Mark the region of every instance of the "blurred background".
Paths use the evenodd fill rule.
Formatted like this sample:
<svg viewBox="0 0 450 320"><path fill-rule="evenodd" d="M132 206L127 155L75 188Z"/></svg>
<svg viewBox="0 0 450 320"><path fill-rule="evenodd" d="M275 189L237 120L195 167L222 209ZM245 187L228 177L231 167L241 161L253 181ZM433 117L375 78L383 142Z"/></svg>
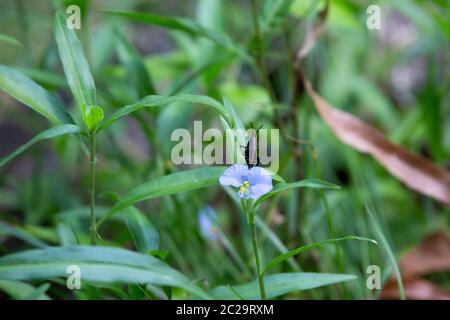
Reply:
<svg viewBox="0 0 450 320"><path fill-rule="evenodd" d="M81 29L77 31L96 83L99 103L108 114L149 94L170 95L180 93L204 94L220 100L225 96L231 101L246 127L252 122L274 129L273 112L277 110L280 128L280 175L288 182L301 178L317 178L340 185L342 189L325 193L307 189L282 193L260 210L259 231L264 260L269 260L289 248L330 238L330 223L335 236L356 235L379 239L365 207L370 206L382 235L395 255L404 275L414 266L424 264L421 271L403 279L408 298L450 298L450 271L449 208L406 187L370 156L361 154L339 141L317 112L305 91L300 89L298 104L293 107L299 123L293 123L290 104L296 91L293 67L295 53L317 21L325 1L305 0L281 1L256 1L269 85L239 51L242 47L252 56L259 57L259 43L252 20L252 1L238 0L90 1L0 0L0 33L11 37L0 42L0 63L19 70L59 97L75 118L81 118L65 79L54 36L53 25L55 10L73 4L81 7ZM449 1L402 0L393 1L332 0L322 34L304 62L304 67L317 92L333 106L350 113L383 132L389 140L425 157L445 170L450 170L450 19ZM88 243L87 159L74 138L64 137L38 145L0 170L0 255L30 248L28 236L51 245L63 245L76 242ZM152 222L159 235L159 252L169 264L208 287L226 283L241 283L251 279L251 250L245 218L228 194L218 186L203 192L192 192L141 203L138 207ZM204 128L222 128L216 113L204 107L188 107L183 103L174 103L154 112L142 111L111 127L98 140L97 184L99 212L105 212L114 202L111 191L123 194L145 181L178 170L170 161L172 131L177 128L192 128L194 120L202 120ZM343 272L359 275L358 280L339 285L294 293L285 297L322 299L351 298L358 299L399 298L388 253L383 246L345 242L339 251L332 245L300 256L277 268L281 271ZM49 126L48 121L0 91L0 157L5 156ZM182 17L220 36L218 42L181 29L134 21L107 11L134 11L167 17ZM121 221L110 221L102 230L101 235L106 244L134 249L133 240ZM73 293L55 285L46 293L53 298L116 298L115 292L107 288ZM380 265L385 290L369 290L366 285L368 265ZM368 6L373 4L381 7L381 29L369 30L366 25ZM302 141L299 155L292 143L292 137ZM129 298L143 298L142 294L131 290Z"/></svg>

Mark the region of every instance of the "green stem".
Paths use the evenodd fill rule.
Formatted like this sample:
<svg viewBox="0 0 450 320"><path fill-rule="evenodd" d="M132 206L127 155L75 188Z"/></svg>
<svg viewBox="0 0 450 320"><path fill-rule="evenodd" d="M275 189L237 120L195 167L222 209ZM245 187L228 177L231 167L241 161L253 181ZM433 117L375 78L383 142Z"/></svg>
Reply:
<svg viewBox="0 0 450 320"><path fill-rule="evenodd" d="M332 212L328 200L328 198L324 190L320 190L319 193L326 212L326 219L328 231L331 238L336 238L336 235L334 227L333 218ZM337 242L335 245L335 254L336 264L338 268L339 272L344 273L344 266L343 261L341 255L341 249ZM317 158L317 153L313 144L310 144L311 152L316 172L317 179L322 179L321 173L320 166L319 162ZM349 293L345 284L342 284L344 295L346 298L350 298Z"/></svg>
<svg viewBox="0 0 450 320"><path fill-rule="evenodd" d="M91 245L96 245L97 233L96 227L95 204L95 161L96 163L95 154L95 136L91 134L89 137L89 190L90 212Z"/></svg>
<svg viewBox="0 0 450 320"><path fill-rule="evenodd" d="M258 8L257 5L256 0L251 0L252 8L252 12L253 26L257 43L258 48L257 49L257 61L261 74L263 83L270 97L273 107L273 104L276 100L275 94L271 85L268 74L267 67L265 61L265 54L264 41L262 33L259 24Z"/></svg>
<svg viewBox="0 0 450 320"><path fill-rule="evenodd" d="M249 216L249 220L250 230L251 235L256 267L258 281L259 285L260 295L262 300L266 300L266 296L264 280L261 268L261 264L258 246L257 241L257 236L256 229L254 221L254 210L253 208L248 211Z"/></svg>

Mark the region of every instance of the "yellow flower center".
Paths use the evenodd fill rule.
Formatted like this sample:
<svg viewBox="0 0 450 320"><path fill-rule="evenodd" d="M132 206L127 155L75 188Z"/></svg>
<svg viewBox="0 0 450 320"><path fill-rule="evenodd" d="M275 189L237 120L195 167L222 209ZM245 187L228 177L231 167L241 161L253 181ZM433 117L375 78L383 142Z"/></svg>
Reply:
<svg viewBox="0 0 450 320"><path fill-rule="evenodd" d="M250 184L246 179L241 186L240 185L239 192L242 194L248 194L249 192Z"/></svg>

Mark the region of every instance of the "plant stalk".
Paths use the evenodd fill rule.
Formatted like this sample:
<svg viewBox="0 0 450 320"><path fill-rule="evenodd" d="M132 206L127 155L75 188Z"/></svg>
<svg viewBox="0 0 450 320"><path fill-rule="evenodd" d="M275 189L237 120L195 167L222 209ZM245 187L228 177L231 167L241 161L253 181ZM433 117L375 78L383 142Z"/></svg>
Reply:
<svg viewBox="0 0 450 320"><path fill-rule="evenodd" d="M249 217L249 222L253 248L256 268L258 281L259 285L260 295L262 300L266 300L266 296L264 280L261 268L261 264L258 246L257 241L257 236L256 229L254 221L254 210L253 208L248 211Z"/></svg>
<svg viewBox="0 0 450 320"><path fill-rule="evenodd" d="M96 163L95 152L96 147L95 144L95 135L91 134L89 137L89 191L90 213L90 220L91 244L95 246L97 238L96 222L95 207L95 161Z"/></svg>
<svg viewBox="0 0 450 320"><path fill-rule="evenodd" d="M255 34L257 45L257 62L260 70L263 83L266 90L271 100L272 104L276 102L276 97L274 91L270 82L267 67L265 61L265 54L264 41L259 24L259 20L258 9L257 5L256 0L251 0L252 8L252 12L253 26Z"/></svg>

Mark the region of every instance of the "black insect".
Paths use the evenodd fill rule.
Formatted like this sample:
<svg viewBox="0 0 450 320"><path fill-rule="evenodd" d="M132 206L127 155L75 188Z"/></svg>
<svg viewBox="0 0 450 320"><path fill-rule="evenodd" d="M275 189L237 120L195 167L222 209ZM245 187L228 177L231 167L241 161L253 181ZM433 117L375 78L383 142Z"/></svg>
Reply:
<svg viewBox="0 0 450 320"><path fill-rule="evenodd" d="M259 130L262 128L262 124L257 130L254 129L253 124L252 122L251 124L251 128L247 144L245 147L245 160L249 169L256 166L259 166L260 164L259 156L258 151L258 146L257 148L258 143L257 138Z"/></svg>

